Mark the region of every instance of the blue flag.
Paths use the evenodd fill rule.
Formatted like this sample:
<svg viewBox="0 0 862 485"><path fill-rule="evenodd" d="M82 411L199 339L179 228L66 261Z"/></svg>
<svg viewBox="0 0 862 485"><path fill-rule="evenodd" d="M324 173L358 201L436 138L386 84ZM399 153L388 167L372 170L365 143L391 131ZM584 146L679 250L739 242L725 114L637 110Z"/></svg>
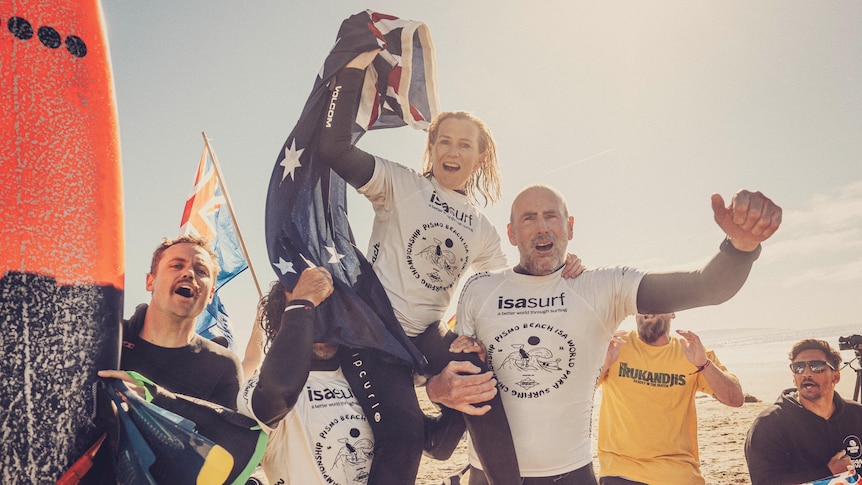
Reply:
<svg viewBox="0 0 862 485"><path fill-rule="evenodd" d="M425 129L438 111L434 52L427 26L420 22L402 20L388 15L365 11L347 18L340 27L336 42L317 77L299 120L278 155L270 182L266 206L266 241L271 265L286 288L293 289L302 270L311 264L325 267L333 276L335 291L320 307L319 325L315 325L315 341L336 343L352 347L376 349L420 368L424 368L424 357L411 343L396 319L384 289L366 258L355 245L347 217L346 183L317 158L317 144L323 116L331 95L328 85L338 71L358 54L376 48L384 49L367 70L353 134L354 144L367 130L404 126Z"/></svg>
<svg viewBox="0 0 862 485"><path fill-rule="evenodd" d="M227 207L227 202L213 164L205 145L197 171L194 184L187 199L180 225L180 235L195 235L209 239L216 254L220 270L214 285L216 292L212 301L196 320L195 332L211 340L217 338L230 349L235 350L232 328L227 314L218 296L218 290L249 266L241 250L233 219Z"/></svg>

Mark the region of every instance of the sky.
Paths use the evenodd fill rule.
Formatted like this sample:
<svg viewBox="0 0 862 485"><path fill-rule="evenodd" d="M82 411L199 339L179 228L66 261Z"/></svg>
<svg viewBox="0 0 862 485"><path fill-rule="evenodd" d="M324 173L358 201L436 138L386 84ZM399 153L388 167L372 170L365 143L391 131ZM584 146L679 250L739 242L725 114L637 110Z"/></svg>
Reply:
<svg viewBox="0 0 862 485"><path fill-rule="evenodd" d="M710 194L717 193L728 199L739 189L760 190L785 209L782 227L767 243L744 288L723 305L680 312L674 326L698 331L725 328L816 328L862 323L862 32L862 1L811 2L798 0L699 2L677 1L617 2L481 0L389 1L318 0L313 2L193 0L136 2L105 0L103 4L111 54L120 127L124 182L126 259L125 316L151 297L143 288L152 252L163 237L177 237L182 212L204 144L201 133L205 131L217 156L253 264L264 292L276 277L267 259L264 235L264 207L268 182L277 156L300 113L342 20L366 9L427 23L435 46L441 109L471 111L487 123L495 137L503 178L503 201L483 210L501 232L510 263L517 263L517 249L509 245L504 232L513 198L526 184L551 184L565 195L576 224L569 248L589 267L627 265L650 271L699 269L716 251L724 236L711 217ZM406 128L370 132L359 143L360 148L419 170L425 134ZM244 348L259 296L248 270L219 291ZM350 219L359 248L366 248L373 216L369 204L350 190Z"/></svg>

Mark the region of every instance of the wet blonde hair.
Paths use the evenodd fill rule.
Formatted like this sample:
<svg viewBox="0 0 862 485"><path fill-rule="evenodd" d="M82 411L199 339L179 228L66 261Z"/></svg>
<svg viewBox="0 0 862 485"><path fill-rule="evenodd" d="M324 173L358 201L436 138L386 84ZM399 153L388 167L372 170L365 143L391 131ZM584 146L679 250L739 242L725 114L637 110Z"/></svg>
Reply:
<svg viewBox="0 0 862 485"><path fill-rule="evenodd" d="M489 201L492 205L500 200L501 188L498 159L496 153L496 147L492 136L487 126L481 119L466 111L441 112L432 122L429 127L426 149L423 158L421 171L423 175L428 176L432 175L433 161L431 157L431 148L436 141L439 131L440 124L447 119L455 119L471 121L479 129L479 151L485 155L480 161L478 168L474 170L467 182L465 189L468 198L477 205L480 201L479 196L482 198L481 202L483 206L487 206Z"/></svg>

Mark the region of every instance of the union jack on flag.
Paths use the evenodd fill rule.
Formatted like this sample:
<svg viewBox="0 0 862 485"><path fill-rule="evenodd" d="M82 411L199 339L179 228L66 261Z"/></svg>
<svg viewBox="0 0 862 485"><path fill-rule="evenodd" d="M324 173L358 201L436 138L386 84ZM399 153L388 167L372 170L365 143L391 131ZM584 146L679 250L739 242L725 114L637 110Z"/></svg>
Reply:
<svg viewBox="0 0 862 485"><path fill-rule="evenodd" d="M234 222L232 218L213 162L209 155L209 151L205 145L199 164L193 185L185 205L180 225L180 235L195 235L210 240L217 257L220 270L214 286L217 293L221 287L247 268L248 264L241 250ZM221 337L226 340L229 348L234 349L233 334L229 318L216 293L212 301L196 320L195 332L209 339Z"/></svg>
<svg viewBox="0 0 862 485"><path fill-rule="evenodd" d="M335 291L320 307L319 325L315 325L315 341L336 343L352 347L377 349L422 368L425 359L413 346L394 316L387 295L369 263L355 244L347 219L346 184L323 163L317 160L317 143L323 115L330 97L329 85L336 73L358 54L376 48L383 49L367 70L353 134L354 144L367 130L405 126L424 129L439 111L433 43L426 24L365 10L342 22L335 44L319 72L299 120L280 151L271 177L266 206L266 239L271 266L287 289L293 288L302 270L312 264L326 267L333 275Z"/></svg>

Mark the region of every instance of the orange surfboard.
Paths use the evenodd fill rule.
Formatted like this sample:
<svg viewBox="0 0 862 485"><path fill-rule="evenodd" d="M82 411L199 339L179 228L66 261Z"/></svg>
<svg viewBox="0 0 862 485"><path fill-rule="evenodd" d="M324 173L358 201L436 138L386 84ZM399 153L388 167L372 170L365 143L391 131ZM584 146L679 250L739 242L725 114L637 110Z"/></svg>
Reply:
<svg viewBox="0 0 862 485"><path fill-rule="evenodd" d="M92 424L93 390L97 370L118 368L124 273L122 198L120 151L113 81L101 7L96 0L72 1L0 0L0 232L0 414L0 483L51 483L101 435Z"/></svg>

